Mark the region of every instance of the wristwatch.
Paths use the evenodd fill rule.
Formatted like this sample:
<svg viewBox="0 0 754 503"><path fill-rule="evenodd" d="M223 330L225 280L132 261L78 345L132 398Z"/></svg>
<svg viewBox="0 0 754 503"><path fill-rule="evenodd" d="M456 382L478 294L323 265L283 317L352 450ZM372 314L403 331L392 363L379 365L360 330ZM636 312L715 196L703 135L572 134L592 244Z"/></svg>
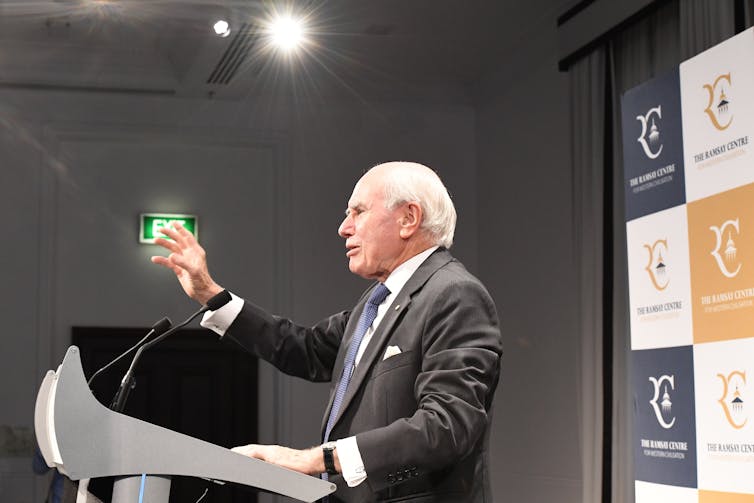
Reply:
<svg viewBox="0 0 754 503"><path fill-rule="evenodd" d="M336 447L336 442L333 441L322 444L323 458L326 471L329 475L334 475L338 474L335 465L333 453Z"/></svg>

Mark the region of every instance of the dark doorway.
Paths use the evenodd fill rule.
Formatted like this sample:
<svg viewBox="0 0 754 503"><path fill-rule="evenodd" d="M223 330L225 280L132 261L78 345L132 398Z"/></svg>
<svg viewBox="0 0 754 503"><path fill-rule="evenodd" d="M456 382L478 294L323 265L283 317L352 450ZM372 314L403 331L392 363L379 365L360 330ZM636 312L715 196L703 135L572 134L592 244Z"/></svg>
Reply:
<svg viewBox="0 0 754 503"><path fill-rule="evenodd" d="M205 329L184 329L143 353L135 372L136 387L131 391L123 413L221 446L229 447L257 442L257 360L228 342L218 340L217 335ZM149 330L140 328L74 327L72 331L72 343L80 348L84 372L87 379L98 369L105 365L138 341ZM220 485L190 477L172 477L170 503L194 503L209 489L201 503L247 503L256 501L256 492L232 484ZM92 386L93 395L108 407L132 358L128 357L96 379ZM91 482L90 490L105 502L111 500L112 480L98 479Z"/></svg>

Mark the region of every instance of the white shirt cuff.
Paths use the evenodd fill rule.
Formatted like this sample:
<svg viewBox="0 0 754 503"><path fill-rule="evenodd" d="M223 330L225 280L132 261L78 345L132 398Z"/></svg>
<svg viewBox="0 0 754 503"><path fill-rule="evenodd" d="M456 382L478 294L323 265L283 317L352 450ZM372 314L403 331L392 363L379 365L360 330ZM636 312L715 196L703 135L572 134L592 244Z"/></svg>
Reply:
<svg viewBox="0 0 754 503"><path fill-rule="evenodd" d="M214 311L208 311L204 314L200 325L215 332L221 336L223 336L240 312L244 303L243 299L230 292L232 300L222 307Z"/></svg>
<svg viewBox="0 0 754 503"><path fill-rule="evenodd" d="M347 438L336 441L336 447L342 474L343 477L349 487L354 487L366 480L367 476L357 443L356 438L352 436Z"/></svg>

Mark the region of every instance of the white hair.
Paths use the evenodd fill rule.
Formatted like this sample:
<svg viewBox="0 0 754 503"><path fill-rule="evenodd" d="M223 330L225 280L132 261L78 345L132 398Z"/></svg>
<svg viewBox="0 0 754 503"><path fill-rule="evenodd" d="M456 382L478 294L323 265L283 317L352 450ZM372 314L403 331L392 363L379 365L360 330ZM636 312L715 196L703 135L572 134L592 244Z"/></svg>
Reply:
<svg viewBox="0 0 754 503"><path fill-rule="evenodd" d="M377 168L384 167L386 171L383 181L386 208L393 209L402 203L413 202L418 203L422 209L423 217L420 228L424 230L432 239L434 244L448 248L452 246L457 217L454 205L446 188L437 174L427 166L418 163L401 161L385 163L374 167Z"/></svg>

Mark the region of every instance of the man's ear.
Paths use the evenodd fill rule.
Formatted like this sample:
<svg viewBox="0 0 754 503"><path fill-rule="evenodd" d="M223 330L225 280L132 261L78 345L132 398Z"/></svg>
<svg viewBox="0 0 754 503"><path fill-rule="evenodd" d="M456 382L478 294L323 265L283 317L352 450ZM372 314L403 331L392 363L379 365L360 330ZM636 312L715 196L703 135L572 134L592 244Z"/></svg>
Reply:
<svg viewBox="0 0 754 503"><path fill-rule="evenodd" d="M423 217L422 207L416 202L409 202L404 204L401 210L400 222L400 238L407 239L413 236L419 230Z"/></svg>

